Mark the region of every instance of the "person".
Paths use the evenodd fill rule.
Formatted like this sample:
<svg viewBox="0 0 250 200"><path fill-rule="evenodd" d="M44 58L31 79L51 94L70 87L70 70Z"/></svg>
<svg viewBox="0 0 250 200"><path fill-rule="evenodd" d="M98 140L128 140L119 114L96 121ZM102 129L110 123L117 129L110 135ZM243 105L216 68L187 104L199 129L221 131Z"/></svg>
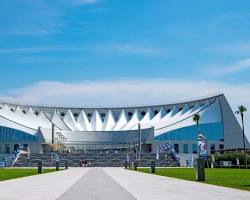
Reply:
<svg viewBox="0 0 250 200"><path fill-rule="evenodd" d="M79 167L81 167L81 160L79 160Z"/></svg>

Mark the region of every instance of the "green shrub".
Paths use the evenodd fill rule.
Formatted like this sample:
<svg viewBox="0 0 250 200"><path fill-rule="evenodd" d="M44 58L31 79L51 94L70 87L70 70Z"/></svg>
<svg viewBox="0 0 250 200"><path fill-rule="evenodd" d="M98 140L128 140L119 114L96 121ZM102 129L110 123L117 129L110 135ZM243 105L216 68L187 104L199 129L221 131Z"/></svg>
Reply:
<svg viewBox="0 0 250 200"><path fill-rule="evenodd" d="M238 158L240 162L240 165L244 165L244 153L242 152L231 152L222 154L218 155L215 155L215 162L218 163L221 161L232 161L233 166L234 165L237 165L236 158ZM245 155L247 156L247 161L249 165L250 163L250 155ZM209 160L211 160L210 158Z"/></svg>

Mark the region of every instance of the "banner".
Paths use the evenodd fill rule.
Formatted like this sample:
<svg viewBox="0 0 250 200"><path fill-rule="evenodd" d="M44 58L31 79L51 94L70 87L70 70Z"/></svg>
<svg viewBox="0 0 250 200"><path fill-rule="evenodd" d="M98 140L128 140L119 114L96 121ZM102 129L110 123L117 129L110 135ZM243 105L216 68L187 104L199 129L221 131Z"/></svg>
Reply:
<svg viewBox="0 0 250 200"><path fill-rule="evenodd" d="M168 154L174 158L180 166L180 158L178 154L174 149L174 147L169 143L165 143L167 144L164 144L160 146L159 145L159 150L160 152L164 152Z"/></svg>
<svg viewBox="0 0 250 200"><path fill-rule="evenodd" d="M156 160L159 160L159 146L157 144L156 153Z"/></svg>
<svg viewBox="0 0 250 200"><path fill-rule="evenodd" d="M199 157L207 158L208 157L207 142L205 136L201 133L199 133L198 138L198 149Z"/></svg>

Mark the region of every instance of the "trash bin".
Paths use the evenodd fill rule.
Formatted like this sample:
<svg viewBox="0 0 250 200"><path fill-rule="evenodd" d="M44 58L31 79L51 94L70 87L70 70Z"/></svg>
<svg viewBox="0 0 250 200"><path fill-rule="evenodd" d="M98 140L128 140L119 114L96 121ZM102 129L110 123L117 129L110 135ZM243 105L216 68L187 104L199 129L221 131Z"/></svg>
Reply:
<svg viewBox="0 0 250 200"><path fill-rule="evenodd" d="M196 180L199 181L205 181L205 160L202 158L197 158L196 161Z"/></svg>

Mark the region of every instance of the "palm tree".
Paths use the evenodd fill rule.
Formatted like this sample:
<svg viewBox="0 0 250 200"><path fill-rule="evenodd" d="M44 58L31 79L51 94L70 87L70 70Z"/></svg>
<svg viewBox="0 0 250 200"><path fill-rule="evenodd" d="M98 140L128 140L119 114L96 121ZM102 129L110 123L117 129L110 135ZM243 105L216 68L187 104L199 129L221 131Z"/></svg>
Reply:
<svg viewBox="0 0 250 200"><path fill-rule="evenodd" d="M193 115L193 120L196 124L197 128L197 137L198 139L199 131L199 127L200 115L201 114L197 113ZM199 151L198 153L199 149L198 151L199 148L197 148L197 152L199 157Z"/></svg>
<svg viewBox="0 0 250 200"><path fill-rule="evenodd" d="M245 141L244 126L244 113L248 111L247 110L245 106L241 105L237 107L239 108L238 109L235 113L235 114L239 114L241 115L242 127L242 132L243 136L242 134L243 139L244 155L245 167L247 168L246 152Z"/></svg>
<svg viewBox="0 0 250 200"><path fill-rule="evenodd" d="M197 125L197 129L198 129L200 118L200 117L199 113L197 113L193 115L193 120L196 124Z"/></svg>

